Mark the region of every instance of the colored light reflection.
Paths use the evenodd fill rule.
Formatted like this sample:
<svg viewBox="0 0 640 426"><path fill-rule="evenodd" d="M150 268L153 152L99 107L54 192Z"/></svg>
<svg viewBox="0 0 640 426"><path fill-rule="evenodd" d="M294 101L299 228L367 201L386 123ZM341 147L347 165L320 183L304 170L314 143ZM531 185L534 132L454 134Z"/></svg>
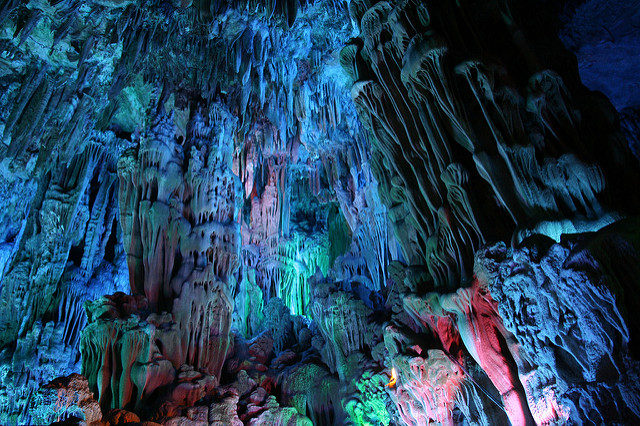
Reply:
<svg viewBox="0 0 640 426"><path fill-rule="evenodd" d="M391 388L395 387L397 380L397 372L394 366L391 371L391 377L389 382L386 386Z"/></svg>

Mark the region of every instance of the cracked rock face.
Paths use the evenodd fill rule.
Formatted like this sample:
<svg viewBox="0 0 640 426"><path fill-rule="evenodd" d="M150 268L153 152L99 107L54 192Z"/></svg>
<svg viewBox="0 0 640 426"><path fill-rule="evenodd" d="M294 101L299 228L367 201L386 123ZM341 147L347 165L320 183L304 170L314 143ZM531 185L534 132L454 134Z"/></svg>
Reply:
<svg viewBox="0 0 640 426"><path fill-rule="evenodd" d="M167 425L354 425L636 423L640 419L638 287L640 246L638 141L640 136L631 54L612 72L612 52L636 49L633 2L510 0L465 1L355 0L206 1L202 0L87 1L5 0L0 7L0 424L70 423Z"/></svg>

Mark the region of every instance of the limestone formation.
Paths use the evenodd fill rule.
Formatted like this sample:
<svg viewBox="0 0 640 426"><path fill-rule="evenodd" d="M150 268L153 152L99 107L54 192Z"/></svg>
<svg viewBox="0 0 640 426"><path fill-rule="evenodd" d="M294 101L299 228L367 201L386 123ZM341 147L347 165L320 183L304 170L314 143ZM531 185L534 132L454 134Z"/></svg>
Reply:
<svg viewBox="0 0 640 426"><path fill-rule="evenodd" d="M0 424L70 424L215 425L636 424L640 418L638 297L640 208L639 127L637 0L483 0L89 0L1 0L0 5Z"/></svg>
<svg viewBox="0 0 640 426"><path fill-rule="evenodd" d="M125 152L118 164L120 207L124 243L127 253L132 296L114 295L86 307L90 322L82 339L83 371L103 408L141 408L149 404L152 395L168 394L173 404L189 406L204 397L211 388L219 383L222 366L228 348L236 271L238 267L239 245L238 207L239 180L231 172L230 141L224 138L226 126L233 125L222 109L213 109L204 113L199 109L194 109L187 127L188 137L179 142L172 116L164 116L158 120L138 149Z"/></svg>

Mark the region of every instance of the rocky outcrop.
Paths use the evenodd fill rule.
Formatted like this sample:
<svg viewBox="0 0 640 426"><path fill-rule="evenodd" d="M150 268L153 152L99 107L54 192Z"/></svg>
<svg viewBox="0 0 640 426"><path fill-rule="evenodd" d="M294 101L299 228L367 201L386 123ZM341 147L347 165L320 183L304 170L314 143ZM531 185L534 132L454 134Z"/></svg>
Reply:
<svg viewBox="0 0 640 426"><path fill-rule="evenodd" d="M84 415L84 420L89 424L102 421L103 415L98 402L94 399L93 394L89 389L88 380L79 374L75 373L65 377L60 377L44 386L47 389L52 389L57 391L57 401L56 405L63 409L67 408L71 406L76 406L81 409Z"/></svg>
<svg viewBox="0 0 640 426"><path fill-rule="evenodd" d="M556 422L575 420L624 421L638 416L636 377L638 366L636 348L637 320L628 314L629 306L634 305L635 272L638 254L637 219L614 224L595 233L570 236L557 243L547 237L537 236L527 239L517 248L508 251L503 243L479 251L475 263L476 279L471 287L446 295L432 294L424 298L413 296L405 297L405 308L418 322L438 335L449 358L444 357L447 382L452 396L443 398L449 404L469 405L454 398L465 380L480 380L465 360L465 353L482 369L502 398L505 411L513 424ZM412 368L399 367L399 391L413 382ZM442 413L432 412L438 403L431 403L428 419L452 418L453 406L446 406ZM439 381L424 379L417 389L424 392ZM426 357L414 358L413 363L432 363L433 352ZM432 401L430 397L422 395L412 401ZM407 411L407 405L399 397L398 405ZM628 265L611 269L613 257L618 265Z"/></svg>
<svg viewBox="0 0 640 426"><path fill-rule="evenodd" d="M516 363L509 349L511 336L504 329L496 304L486 290L475 282L471 288L459 289L456 293L444 295L431 294L425 301L412 295L405 299L405 309L419 321L424 324L429 324L439 337L446 351L458 349L457 355L461 358L461 347L453 347L461 343L477 364L484 370L502 398L503 405L512 424L533 424L533 418L528 405L524 388L520 382Z"/></svg>
<svg viewBox="0 0 640 426"><path fill-rule="evenodd" d="M619 111L640 106L640 88L637 84L635 76L640 68L639 52L640 30L637 24L639 19L637 11L640 4L637 0L626 1L616 0L612 1L589 0L580 2L564 1L552 6L558 9L558 20L561 27L559 33L563 44L576 55L582 82L592 90L601 91Z"/></svg>
<svg viewBox="0 0 640 426"><path fill-rule="evenodd" d="M530 399L539 402L531 407L538 420L544 422L553 411L567 414L571 417L601 421L625 421L640 416L637 398L637 343L638 323L629 307L635 306L636 273L639 250L637 238L638 221L634 219L612 225L592 234L568 237L558 245L546 238L524 241L521 247L510 252L500 245L489 248L478 255L476 270L479 279L486 283L496 301L505 327L518 341L513 358L520 358L520 374Z"/></svg>

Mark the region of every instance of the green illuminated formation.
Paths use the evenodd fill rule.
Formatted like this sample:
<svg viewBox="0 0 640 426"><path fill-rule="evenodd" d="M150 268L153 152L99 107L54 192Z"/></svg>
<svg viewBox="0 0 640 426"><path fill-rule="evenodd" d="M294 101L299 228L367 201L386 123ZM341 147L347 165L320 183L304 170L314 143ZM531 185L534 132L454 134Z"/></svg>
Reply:
<svg viewBox="0 0 640 426"><path fill-rule="evenodd" d="M384 373L374 373L370 371L365 371L361 377L354 383L356 388L355 397L346 401L345 410L354 424L361 426L389 425L392 419L392 412L388 411L392 406L391 399L386 391L385 386L388 380L388 375Z"/></svg>
<svg viewBox="0 0 640 426"><path fill-rule="evenodd" d="M318 271L324 275L328 272L330 259L328 251L328 245L326 237L313 240L295 234L292 239L281 244L278 249L279 254L278 259L282 265L282 270L277 273L275 279L277 283L276 296L281 298L290 309L292 314L299 315L308 315L307 306L311 299L310 280Z"/></svg>

